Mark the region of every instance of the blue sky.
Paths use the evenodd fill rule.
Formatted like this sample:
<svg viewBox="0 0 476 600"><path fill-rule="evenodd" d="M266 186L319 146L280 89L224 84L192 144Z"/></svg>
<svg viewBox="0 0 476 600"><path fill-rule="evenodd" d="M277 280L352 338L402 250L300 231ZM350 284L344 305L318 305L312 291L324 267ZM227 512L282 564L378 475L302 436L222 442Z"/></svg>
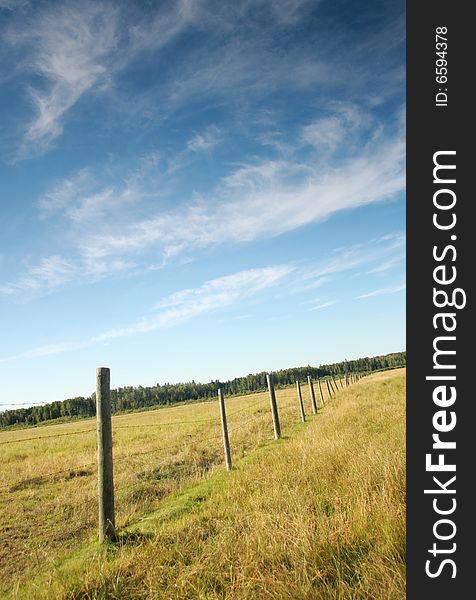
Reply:
<svg viewBox="0 0 476 600"><path fill-rule="evenodd" d="M0 350L1 404L45 402L92 393L96 366L110 366L112 386L230 378L252 372L328 362L402 350L405 346L404 14L402 2L277 0L141 2L63 2L0 0L0 223Z"/></svg>

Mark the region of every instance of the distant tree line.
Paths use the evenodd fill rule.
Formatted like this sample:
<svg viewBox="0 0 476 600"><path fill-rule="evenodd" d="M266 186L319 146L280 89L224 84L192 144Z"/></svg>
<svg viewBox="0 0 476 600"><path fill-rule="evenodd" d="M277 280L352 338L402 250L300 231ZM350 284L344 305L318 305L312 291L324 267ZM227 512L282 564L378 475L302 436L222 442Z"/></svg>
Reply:
<svg viewBox="0 0 476 600"><path fill-rule="evenodd" d="M217 380L206 383L191 382L171 384L167 383L150 387L121 387L111 391L112 412L139 410L157 406L169 405L187 401L204 400L215 397L220 386L226 395L245 394L262 391L267 388L266 371L223 382ZM310 366L290 368L273 372L273 377L276 388L294 384L297 380L304 381L309 374L312 378L342 375L353 372L367 372L406 366L406 352L400 352L379 356L362 358L314 367ZM27 408L18 408L0 412L0 428L19 424L33 425L45 421L60 419L81 418L90 417L96 415L95 393L88 397L78 397Z"/></svg>

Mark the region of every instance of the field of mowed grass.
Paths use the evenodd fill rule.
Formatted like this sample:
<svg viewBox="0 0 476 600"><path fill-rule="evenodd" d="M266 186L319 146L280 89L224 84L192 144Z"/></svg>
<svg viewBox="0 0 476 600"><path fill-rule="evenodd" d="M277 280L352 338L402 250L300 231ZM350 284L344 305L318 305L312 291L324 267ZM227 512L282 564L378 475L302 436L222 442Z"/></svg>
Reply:
<svg viewBox="0 0 476 600"><path fill-rule="evenodd" d="M95 424L93 420L0 433L0 454L3 466L0 484L2 519L0 530L0 597L66 600L92 599L313 599L400 599L405 597L405 542L404 369L374 374L341 391L317 414L301 425L295 387L276 391L284 438L275 443L267 393L226 399L234 468L230 473L225 472L217 402L205 402L113 417L116 517L120 537L119 543L100 546L95 542L97 517L95 449ZM311 412L307 386L302 386L307 415Z"/></svg>

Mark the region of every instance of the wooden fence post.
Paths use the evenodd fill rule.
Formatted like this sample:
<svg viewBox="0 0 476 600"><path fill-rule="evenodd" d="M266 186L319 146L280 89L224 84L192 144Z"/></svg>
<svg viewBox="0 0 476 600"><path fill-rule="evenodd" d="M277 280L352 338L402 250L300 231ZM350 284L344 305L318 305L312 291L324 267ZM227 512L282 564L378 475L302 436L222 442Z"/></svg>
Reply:
<svg viewBox="0 0 476 600"><path fill-rule="evenodd" d="M299 405L301 418L302 422L305 422L305 415L300 385L300 383L298 379L296 382L298 398Z"/></svg>
<svg viewBox="0 0 476 600"><path fill-rule="evenodd" d="M226 412L225 408L224 397L222 389L218 389L218 394L220 410L221 421L223 437L224 448L225 458L226 467L228 471L232 469L232 463L228 432L227 423Z"/></svg>
<svg viewBox="0 0 476 600"><path fill-rule="evenodd" d="M328 391L329 397L330 400L332 397L332 396L329 384L329 380L327 379L326 378L326 383Z"/></svg>
<svg viewBox="0 0 476 600"><path fill-rule="evenodd" d="M98 446L98 485L99 507L99 541L116 540L117 536L115 526L114 495L113 470L112 441L111 407L110 402L110 369L102 367L96 369L96 403Z"/></svg>
<svg viewBox="0 0 476 600"><path fill-rule="evenodd" d="M333 374L332 377L336 391L338 391L338 388L336 380Z"/></svg>
<svg viewBox="0 0 476 600"><path fill-rule="evenodd" d="M267 383L269 392L270 400L272 415L274 432L274 436L277 441L281 436L281 432L278 412L275 393L274 386L271 374L267 373L266 375L267 379Z"/></svg>
<svg viewBox="0 0 476 600"><path fill-rule="evenodd" d="M328 380L331 387L331 389L335 395L336 392L336 388L335 390L333 383L331 379Z"/></svg>
<svg viewBox="0 0 476 600"><path fill-rule="evenodd" d="M317 376L318 385L320 394L320 396L322 407L324 407L324 403L325 404L322 390L321 383L319 376Z"/></svg>
<svg viewBox="0 0 476 600"><path fill-rule="evenodd" d="M317 414L318 410L317 408L317 404L315 399L315 395L312 380L310 376L307 376L311 401L312 406L313 414Z"/></svg>

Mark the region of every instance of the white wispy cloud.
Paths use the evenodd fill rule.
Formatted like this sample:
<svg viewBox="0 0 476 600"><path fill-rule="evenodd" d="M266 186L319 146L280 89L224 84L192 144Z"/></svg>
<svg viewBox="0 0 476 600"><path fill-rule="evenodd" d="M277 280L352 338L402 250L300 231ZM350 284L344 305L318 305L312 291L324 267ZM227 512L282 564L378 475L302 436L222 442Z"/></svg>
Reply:
<svg viewBox="0 0 476 600"><path fill-rule="evenodd" d="M141 318L135 323L129 326L104 332L94 337L92 341L102 341L139 333L144 333L165 327L173 326L203 314L230 306L263 290L275 285L293 271L293 267L289 265L280 265L271 267L252 269L225 276L208 281L198 288L187 289L174 293L160 301L154 308L155 315Z"/></svg>
<svg viewBox="0 0 476 600"><path fill-rule="evenodd" d="M131 325L102 332L85 340L74 342L61 342L41 346L10 356L1 358L0 362L23 359L30 359L59 354L88 347L103 342L122 337L146 333L159 329L175 326L205 314L235 305L283 282L296 269L291 265L283 264L268 267L249 269L210 280L195 288L189 288L173 293L159 301L151 310L152 314L140 317ZM238 318L246 318L250 315L242 315Z"/></svg>
<svg viewBox="0 0 476 600"><path fill-rule="evenodd" d="M38 207L45 218L56 213L61 213L71 221L81 223L89 220L107 212L111 213L129 200L136 200L136 191L123 182L117 186L107 185L97 189L95 180L89 171L83 169L76 174L59 182L45 193L38 202Z"/></svg>
<svg viewBox="0 0 476 600"><path fill-rule="evenodd" d="M37 347L15 355L6 358L0 359L0 363L11 360L18 360L38 358L55 355L80 348L85 346L85 344L63 343L59 343L55 344L51 344Z"/></svg>
<svg viewBox="0 0 476 600"><path fill-rule="evenodd" d="M127 272L133 272L138 266L132 261L114 257L110 258L87 256L67 259L58 255L54 255L42 259L36 264L30 267L18 278L0 285L0 294L7 295L24 294L24 293L36 295L53 292L66 286L81 283L86 281L93 282L97 280Z"/></svg>
<svg viewBox="0 0 476 600"><path fill-rule="evenodd" d="M21 292L35 292L39 290L49 290L61 286L74 279L76 272L76 268L72 262L58 255L52 255L41 260L38 265L32 267L22 276L18 280L0 286L0 293L9 295Z"/></svg>
<svg viewBox="0 0 476 600"><path fill-rule="evenodd" d="M159 54L188 28L196 28L209 31L212 39L217 35L217 23L222 30L227 28L232 18L242 18L245 24L250 13L263 10L272 17L275 22L290 25L295 23L307 2L261 2L261 6L244 3L238 11L219 4L182 0L147 11L146 16L132 7L125 8L111 2L93 2L89 0L80 3L66 2L58 6L38 6L8 31L5 37L11 45L24 52L16 67L35 76L28 88L29 97L36 114L25 127L25 132L17 160L46 151L62 133L67 114L85 95L93 91L114 89L117 76L131 65L145 53ZM182 65L179 76L165 81L153 93L152 103L157 104L157 96L161 97L162 110L174 110L180 99L186 100L198 94L231 93L239 86L256 87L261 69L257 51L261 48L266 54L269 67L276 67L280 64L270 51L252 36L245 35L238 42L231 38L220 50L206 43L197 58L201 67L197 69L192 56ZM18 0L2 0L0 7L11 10L29 4ZM289 77L301 77L296 64L294 69L279 69ZM210 145L211 139L196 139L196 149ZM274 75L276 69L267 68L267 83L272 76L277 82L280 77ZM266 83L262 82L260 88L265 89Z"/></svg>
<svg viewBox="0 0 476 600"><path fill-rule="evenodd" d="M314 267L309 267L309 268L301 272L301 276L295 287L293 289L292 293L301 293L316 289L330 282L332 278L327 276L319 277L314 275ZM311 300L310 302L315 302Z"/></svg>
<svg viewBox="0 0 476 600"><path fill-rule="evenodd" d="M233 35L226 44L218 47L214 45L198 49L189 59L175 79L168 81L164 87L166 107L168 111L174 111L191 101L197 101L205 97L211 102L221 104L226 101L235 106L238 111L252 99L268 97L270 90L283 90L292 86L297 89L305 90L319 84L327 87L342 83L345 76L330 59L323 61L308 53L291 50L285 55L277 55L266 36L237 38Z"/></svg>
<svg viewBox="0 0 476 600"><path fill-rule="evenodd" d="M22 147L20 157L44 150L62 133L65 114L73 107L84 94L100 83L104 83L108 76L110 55L116 45L118 11L113 5L105 3L82 2L81 4L66 3L41 11L28 23L28 27L8 32L11 44L27 47L28 56L24 63L27 68L46 82L46 86L30 86L29 91L30 97L36 112L34 119L27 125Z"/></svg>
<svg viewBox="0 0 476 600"><path fill-rule="evenodd" d="M368 274L381 274L386 272L390 270L403 261L406 256L402 253L385 261L368 271Z"/></svg>
<svg viewBox="0 0 476 600"><path fill-rule="evenodd" d="M309 309L313 311L323 309L330 306L334 305L338 302L335 300L333 301L328 301L317 305Z"/></svg>
<svg viewBox="0 0 476 600"><path fill-rule="evenodd" d="M23 148L25 154L46 149L61 133L67 114L86 94L95 93L115 105L120 93L119 76L134 67L135 61L154 57L160 71L160 59L189 27L200 41L183 51L171 54L180 57L180 68L165 69L150 88L153 118L170 116L182 106L193 110L196 99L206 97L211 106L226 106L234 115L229 132L207 123L184 139L182 149L167 161L159 174L160 151L152 152L148 168L109 178L100 173L100 167L83 169L50 187L37 202L43 218L64 217L65 256L77 281L89 280L92 275L162 268L168 261L197 255L200 249L218 244L241 243L277 236L310 224L322 222L339 212L391 199L405 189L403 135L390 133L371 119L362 104L334 101L317 111L320 116L280 134L274 122L252 133L261 144L272 144L279 155L276 160L257 158L251 147L238 166L219 164L230 172L208 191L190 189L175 193L173 177L178 168L201 157L219 144L229 144L245 103L256 112L256 100L287 89L310 90L318 85L325 89L349 81L345 63L328 51L336 43L327 34L317 52L296 44L284 54L276 52L275 28L295 27L318 4L312 0L248 1L236 4L206 1L183 0L139 10L108 2L62 3L60 7L41 6L24 24L19 20L9 32L10 42L27 49L21 65L36 76L29 85L36 112L33 120L28 123ZM26 283L45 257L0 289L5 293L27 289ZM360 142L358 150L338 160L330 160L335 150L351 139ZM140 102L143 95L140 88L133 98ZM368 139L369 122L376 134ZM365 129L364 144L356 135ZM42 278L32 277L38 290ZM104 215L100 228L93 220ZM47 278L43 280L45 288L52 289ZM239 33L230 34L239 23Z"/></svg>
<svg viewBox="0 0 476 600"><path fill-rule="evenodd" d="M76 224L83 225L85 222L106 214L116 228L121 217L125 223L130 219L128 214L124 215L124 210L135 206L141 202L159 198L164 195L166 188L163 183L161 167L161 155L157 152L148 152L137 159L135 168L129 168L125 173L123 168L117 167L114 173L112 166L107 169L109 177L105 179L103 173L99 174L93 168L84 168L70 176L60 180L46 190L36 204L43 219L59 213Z"/></svg>
<svg viewBox="0 0 476 600"><path fill-rule="evenodd" d="M344 160L332 168L317 167L312 161L264 160L238 166L229 174L221 179L209 195L195 193L172 208L167 200L167 185L162 183L164 173L159 169L160 153L144 156L138 168L108 183L102 183L91 170L85 169L57 183L40 198L38 205L43 217L61 213L71 222L69 258L59 262L57 256L53 261L58 277L40 275L53 260L49 256L14 281L0 288L2 293L12 293L16 290L39 289L42 284L48 289L75 278L75 282L127 270L161 268L171 260L178 260L180 256L195 255L199 249L219 244L244 243L267 237L274 237L310 224L324 221L340 211L349 210L393 198L405 188L404 143L399 137L379 140L355 157ZM363 264L362 254L369 254L367 250L352 247L334 258L306 283L312 287L320 284L316 280L354 264ZM388 255L381 244L379 253L370 254L381 263L372 267L375 272L382 271L397 260L396 251ZM392 239L389 248L399 244L399 257L404 253L403 239ZM136 214L153 213L137 221ZM94 218L99 216L108 217L98 221Z"/></svg>
<svg viewBox="0 0 476 600"><path fill-rule="evenodd" d="M157 51L164 47L176 38L188 26L194 23L196 19L200 18L199 2L192 0L178 0L168 5L161 7L147 19L142 19L138 22L134 23L129 27L128 34L130 44L128 50L129 60L134 59L138 53L145 51Z"/></svg>
<svg viewBox="0 0 476 600"><path fill-rule="evenodd" d="M400 256L405 244L405 236L399 232L394 232L356 244L335 248L328 257L317 264L309 264L301 268L300 277L294 288L296 292L301 293L326 284L340 274L344 274L348 277L354 277L361 274L359 270L376 263L380 266L384 260L393 261L396 256L400 262Z"/></svg>
<svg viewBox="0 0 476 600"><path fill-rule="evenodd" d="M219 143L221 138L220 131L216 126L210 126L203 133L198 133L192 138L187 142L186 146L188 150L194 152L207 151L212 149Z"/></svg>
<svg viewBox="0 0 476 600"><path fill-rule="evenodd" d="M406 289L406 284L401 285L397 286L378 289L355 297L355 299L363 299L372 297L377 296L397 293L402 291Z"/></svg>
<svg viewBox="0 0 476 600"><path fill-rule="evenodd" d="M14 10L25 7L28 3L28 0L0 0L0 9L4 9L13 11Z"/></svg>
<svg viewBox="0 0 476 600"><path fill-rule="evenodd" d="M372 239L362 243L336 248L333 251L331 257L324 260L319 264L309 269L305 275L305 279L312 281L317 280L320 285L323 278L325 282L332 275L363 267L385 258L392 257L396 254L400 255L401 250L405 242L405 237L401 232L396 232Z"/></svg>
<svg viewBox="0 0 476 600"><path fill-rule="evenodd" d="M40 210L46 215L59 211L68 211L72 205L76 203L77 197L81 195L91 181L91 176L87 169L82 169L73 176L63 179L46 192L39 200L37 204Z"/></svg>
<svg viewBox="0 0 476 600"><path fill-rule="evenodd" d="M280 0L276 1L272 0L261 0L261 4L266 5L278 23L288 26L289 25L293 25L303 19L306 15L309 8L316 6L321 0ZM256 3L247 1L248 6L254 6Z"/></svg>
<svg viewBox="0 0 476 600"><path fill-rule="evenodd" d="M323 148L334 152L344 141L348 144L353 137L368 123L369 117L355 106L347 103L332 103L333 113L329 116L323 117L303 127L301 134L303 141L319 150Z"/></svg>
<svg viewBox="0 0 476 600"><path fill-rule="evenodd" d="M86 94L101 92L113 111L119 109L143 120L148 114L153 121L179 111L195 99L206 97L210 104L229 102L235 115L252 99L268 96L277 90L306 89L319 85L321 93L341 84L356 86L363 91L370 78L367 55L374 55L376 46L383 48L381 40L369 34L366 44L356 47L357 65L349 65L350 56L340 57L340 40L337 32L317 31L320 48L311 51L305 46L289 47L286 53L276 52L276 32L305 22L320 2L313 0L249 0L237 3L187 0L154 4L140 9L132 3L117 3L106 1L63 2L58 6L12 0L1 0L5 9L24 5L31 7L24 19L18 19L4 37L23 52L14 68L32 75L29 92L36 115L27 125L19 159L47 150L62 132L67 115ZM332 115L310 124L304 136L312 144L333 146L342 134L342 128L354 127L356 115L342 104L339 124ZM160 76L131 101L122 76L140 61L152 57L160 67ZM163 69L160 61L183 34L188 32L200 37L200 43L185 49L178 68ZM401 41L402 24L386 33L385 47ZM390 83L386 80L379 88L387 90ZM368 90L369 100L375 92Z"/></svg>
<svg viewBox="0 0 476 600"><path fill-rule="evenodd" d="M84 243L85 251L104 256L116 253L143 250L157 244L166 247L172 244L181 244L185 247L202 247L213 244L231 242L245 242L265 237L276 236L311 223L323 221L339 211L348 210L388 199L403 191L405 183L404 166L404 142L399 139L391 139L376 145L371 151L349 160L337 167L320 172L310 164L285 161L263 161L257 164L242 166L220 181L214 193L206 197L196 195L193 201L183 204L178 208L126 226L119 232L92 234Z"/></svg>
<svg viewBox="0 0 476 600"><path fill-rule="evenodd" d="M22 142L16 154L16 161L44 153L62 133L68 114L85 95L93 93L108 98L112 105L117 105L115 84L119 75L146 52L159 52L170 43L188 26L193 25L193 17L199 4L191 0L182 0L147 11L138 11L136 7L120 5L115 2L86 0L80 3L68 1L55 5L24 2L20 0L1 0L0 8L12 10L21 7L29 7L24 19L18 19L3 32L5 41L19 52L15 68L20 74L33 76L29 85L25 86L35 114L33 118L25 124Z"/></svg>
<svg viewBox="0 0 476 600"><path fill-rule="evenodd" d="M167 160L167 167L166 171L168 176L174 176L178 171L182 171L191 165L204 154L210 153L215 147L223 142L223 133L220 128L215 125L210 125L202 131L198 132L186 141L183 149L173 156L169 156Z"/></svg>

